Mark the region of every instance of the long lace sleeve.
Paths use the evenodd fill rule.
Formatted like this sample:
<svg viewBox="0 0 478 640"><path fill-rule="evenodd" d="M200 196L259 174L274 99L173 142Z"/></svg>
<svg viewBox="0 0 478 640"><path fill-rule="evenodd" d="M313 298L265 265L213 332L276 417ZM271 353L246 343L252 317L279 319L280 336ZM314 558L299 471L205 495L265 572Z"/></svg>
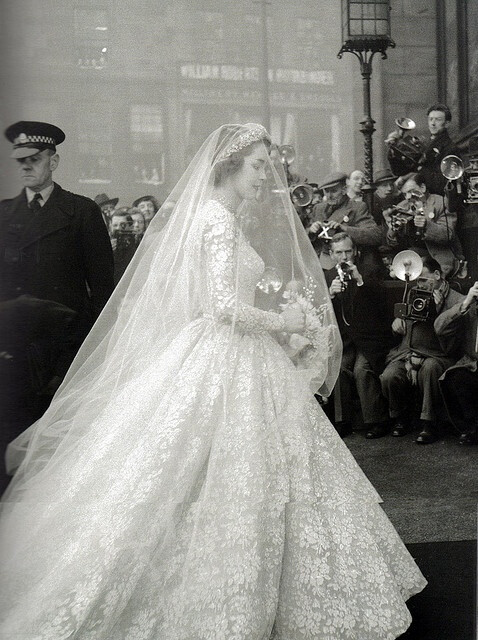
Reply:
<svg viewBox="0 0 478 640"><path fill-rule="evenodd" d="M204 233L204 244L208 305L208 310L216 319L233 323L240 327L247 332L270 331L281 331L284 327L284 319L277 313L264 311L244 302L240 299L238 290L241 285L237 277L238 261L237 252L238 234L233 214L220 206L211 205L208 209Z"/></svg>

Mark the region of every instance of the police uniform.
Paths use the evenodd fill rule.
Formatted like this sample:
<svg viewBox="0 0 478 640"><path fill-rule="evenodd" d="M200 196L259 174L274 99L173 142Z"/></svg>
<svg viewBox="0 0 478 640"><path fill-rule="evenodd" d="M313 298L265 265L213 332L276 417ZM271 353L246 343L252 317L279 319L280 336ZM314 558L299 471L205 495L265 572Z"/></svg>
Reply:
<svg viewBox="0 0 478 640"><path fill-rule="evenodd" d="M0 201L0 310L16 308L17 329L23 325L22 316L34 314L41 308L42 326L49 307L43 303L49 301L52 310L61 307L68 322L57 335L35 330L31 342L29 336L18 337L19 331L3 332L0 338L0 351L8 356L0 359L1 381L8 386L0 391L18 399L17 406L11 402L2 408L2 423L16 424L17 432L39 417L40 405L37 401L42 387L53 377L62 379L81 343L113 291L113 260L110 240L99 208L91 199L66 191L55 183L44 191L47 199L39 206L29 202L25 188L16 198ZM8 128L4 134L14 145L12 157L18 159L27 158L45 149L53 149L66 138L61 130L51 124L35 122L19 122ZM25 305L25 300L38 302L37 306ZM17 383L22 385L21 390L15 387Z"/></svg>

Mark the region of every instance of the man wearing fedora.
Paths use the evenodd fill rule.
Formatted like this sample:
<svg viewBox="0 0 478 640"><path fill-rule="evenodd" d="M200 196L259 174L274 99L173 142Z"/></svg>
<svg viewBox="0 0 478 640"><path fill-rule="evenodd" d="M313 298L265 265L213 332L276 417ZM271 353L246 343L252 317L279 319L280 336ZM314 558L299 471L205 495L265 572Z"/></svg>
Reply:
<svg viewBox="0 0 478 640"><path fill-rule="evenodd" d="M108 229L110 225L112 215L117 205L119 198L109 198L107 194L102 193L97 195L94 199L95 203L99 206L103 216L103 218Z"/></svg>
<svg viewBox="0 0 478 640"><path fill-rule="evenodd" d="M53 181L52 176L59 163L56 146L64 141L65 135L62 130L50 123L22 121L8 127L4 134L13 145L12 157L17 165L24 188L18 196L0 202L0 309L14 305L30 314L32 305L24 304L25 298L45 301L70 311L74 318L61 336L36 334L35 342L25 345L26 353L2 359L1 367L11 367L11 375L2 374L1 379L13 385L21 377L23 386L18 406L10 406L7 413L0 416L3 433L7 430L10 440L37 419L46 408L51 397L59 385L80 345L108 299L113 289L113 259L111 246L99 207L90 199L65 190ZM15 368L29 366L30 377L18 372ZM12 390L0 389L0 396ZM22 319L16 314L17 319L20 327Z"/></svg>
<svg viewBox="0 0 478 640"><path fill-rule="evenodd" d="M318 189L324 193L324 200L313 208L310 225L307 230L317 252L322 265L324 269L334 268L334 261L329 257L328 241L333 234L341 231L347 233L352 239L361 255L360 262L364 267L380 265L381 261L376 248L383 243L383 233L381 228L375 223L364 202L354 202L347 196L347 174L340 172L334 172L325 177L318 185Z"/></svg>

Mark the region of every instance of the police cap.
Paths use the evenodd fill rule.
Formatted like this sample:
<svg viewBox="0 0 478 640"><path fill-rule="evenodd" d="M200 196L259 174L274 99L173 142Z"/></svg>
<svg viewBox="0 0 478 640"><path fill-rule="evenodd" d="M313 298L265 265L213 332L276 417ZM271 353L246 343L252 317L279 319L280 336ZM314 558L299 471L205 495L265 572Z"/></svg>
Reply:
<svg viewBox="0 0 478 640"><path fill-rule="evenodd" d="M51 124L43 122L27 121L20 121L9 126L4 133L7 139L13 143L13 150L10 157L18 159L29 157L45 149L56 150L56 146L65 140L65 134L61 129Z"/></svg>

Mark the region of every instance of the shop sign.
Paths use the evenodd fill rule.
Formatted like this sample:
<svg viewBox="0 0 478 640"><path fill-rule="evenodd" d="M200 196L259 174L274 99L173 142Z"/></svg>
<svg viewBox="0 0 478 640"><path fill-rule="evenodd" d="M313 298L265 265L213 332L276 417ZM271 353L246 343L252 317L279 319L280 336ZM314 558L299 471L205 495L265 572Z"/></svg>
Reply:
<svg viewBox="0 0 478 640"><path fill-rule="evenodd" d="M216 64L205 64L185 63L180 66L180 74L182 79L191 80L214 80L238 82L260 82L260 71L259 67L253 67L224 64L220 65ZM268 77L270 82L281 83L330 86L334 85L334 77L333 72L325 70L311 70L289 69L276 68L278 69L268 69Z"/></svg>

